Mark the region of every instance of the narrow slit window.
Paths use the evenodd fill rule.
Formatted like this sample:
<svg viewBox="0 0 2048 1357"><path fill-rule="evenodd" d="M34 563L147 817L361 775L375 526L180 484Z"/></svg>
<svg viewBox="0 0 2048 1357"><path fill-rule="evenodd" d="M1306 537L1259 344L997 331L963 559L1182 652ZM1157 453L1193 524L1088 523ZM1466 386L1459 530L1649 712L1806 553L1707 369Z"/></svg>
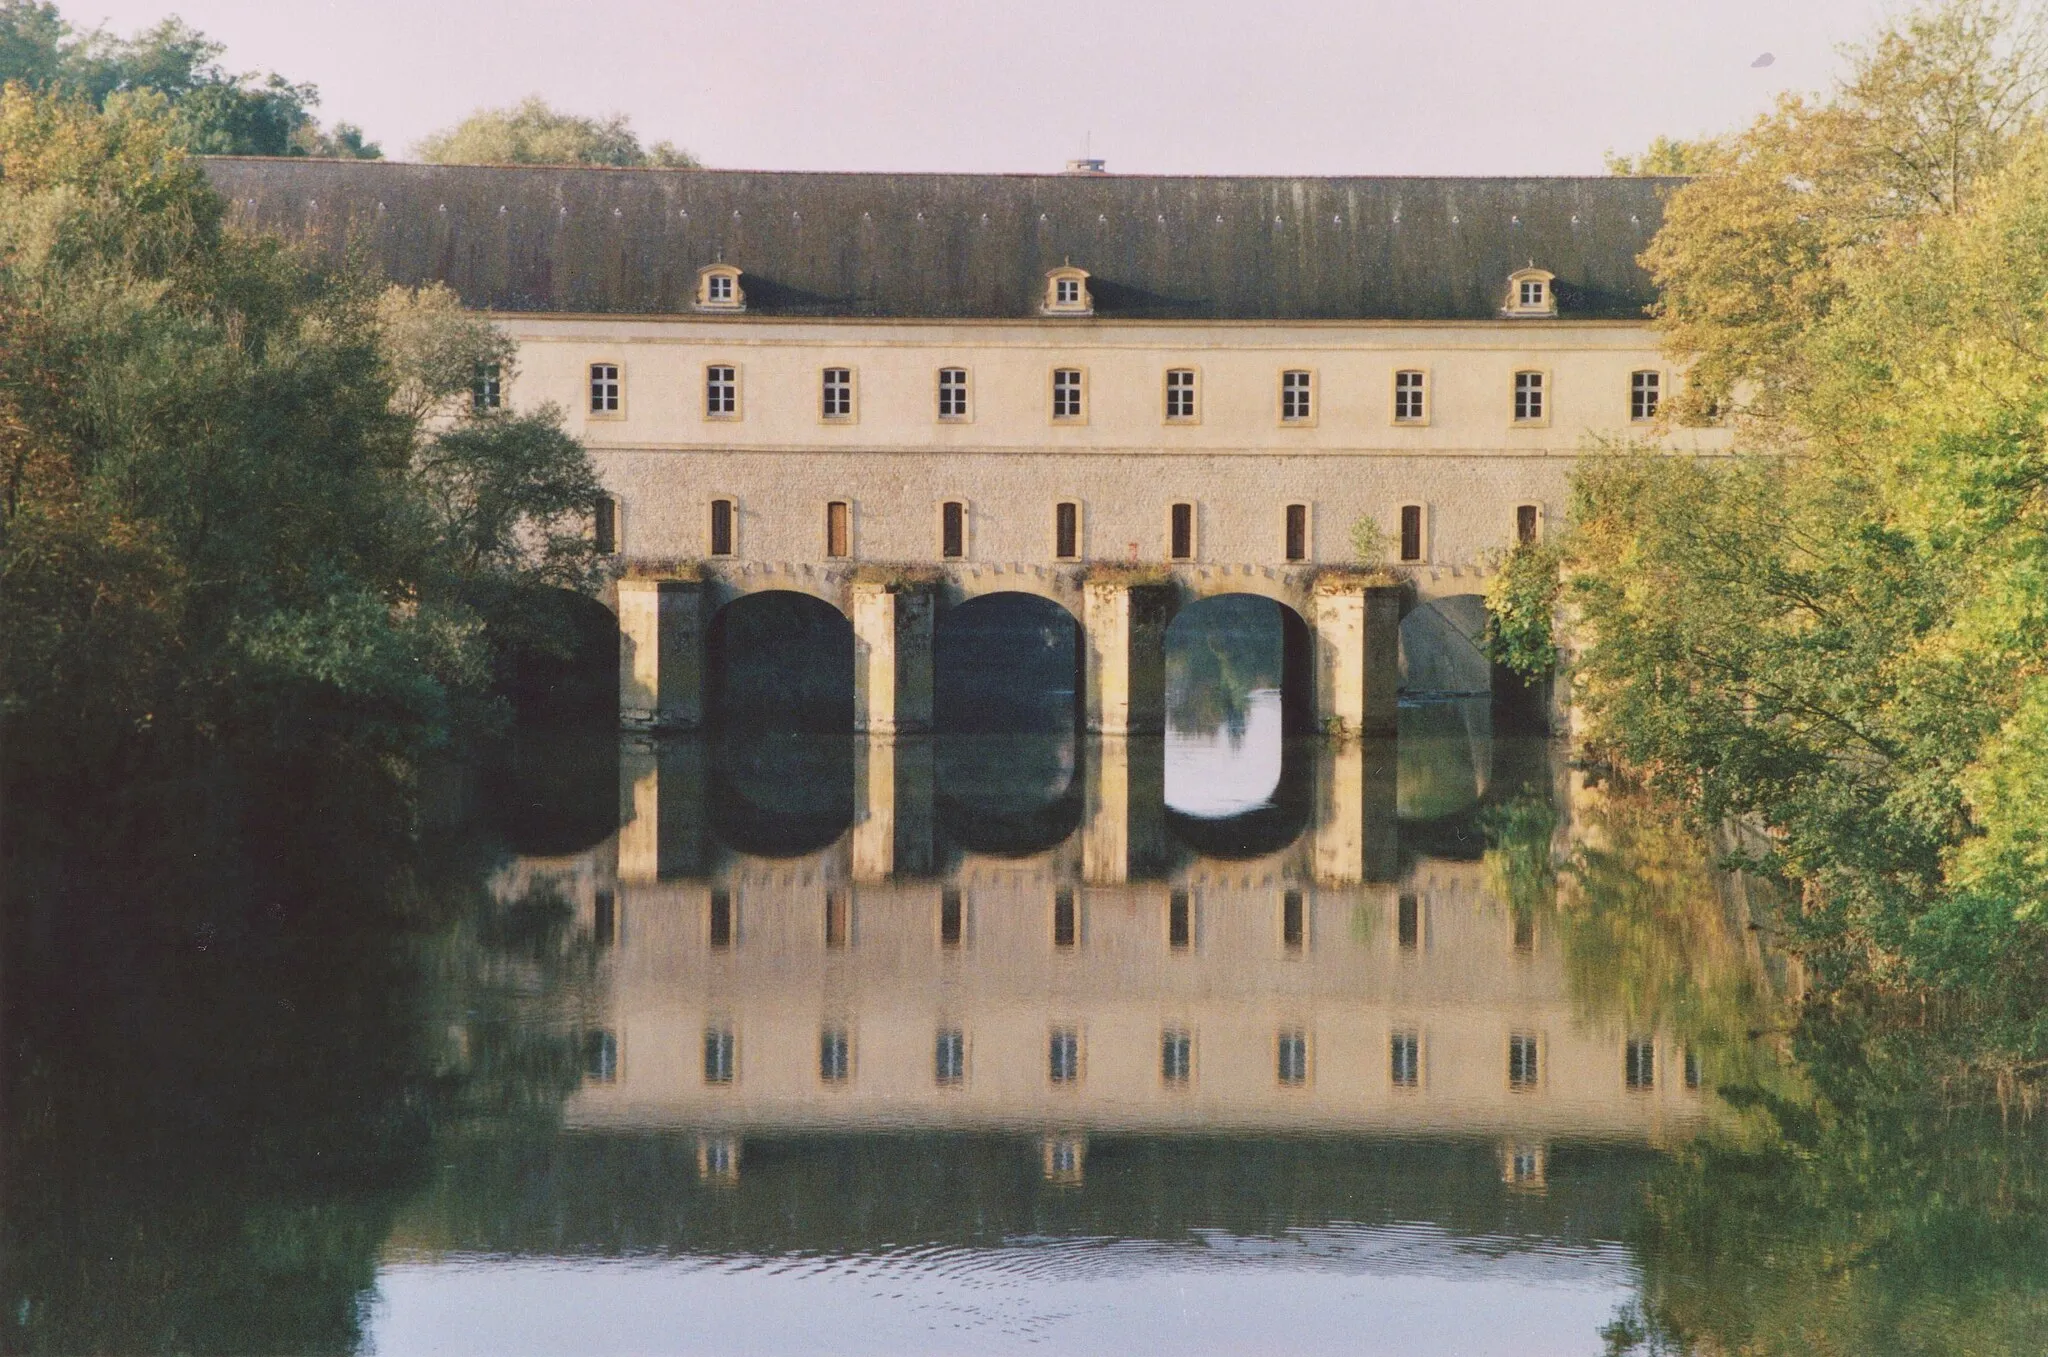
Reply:
<svg viewBox="0 0 2048 1357"><path fill-rule="evenodd" d="M1313 374L1306 370L1289 370L1282 373L1281 384L1281 411L1283 422L1309 422L1313 417Z"/></svg>
<svg viewBox="0 0 2048 1357"><path fill-rule="evenodd" d="M1078 1033L1072 1028L1056 1028L1049 1035L1049 1077L1054 1084L1069 1084L1080 1080L1080 1050Z"/></svg>
<svg viewBox="0 0 2048 1357"><path fill-rule="evenodd" d="M1508 1077L1510 1088L1516 1090L1534 1089L1539 1081L1539 1055L1537 1038L1531 1034L1517 1034L1510 1036L1508 1056Z"/></svg>
<svg viewBox="0 0 2048 1357"><path fill-rule="evenodd" d="M1053 418L1057 420L1080 420L1084 414L1083 372L1079 369L1061 368L1053 372Z"/></svg>
<svg viewBox="0 0 2048 1357"><path fill-rule="evenodd" d="M1400 510L1400 559L1404 562L1418 562L1424 558L1424 526L1422 505L1403 505Z"/></svg>
<svg viewBox="0 0 2048 1357"><path fill-rule="evenodd" d="M950 367L938 370L938 417L943 420L966 420L969 416L968 375L966 368Z"/></svg>
<svg viewBox="0 0 2048 1357"><path fill-rule="evenodd" d="M1282 909L1282 922L1283 944L1288 951L1300 951L1304 947L1306 926L1304 897L1300 891L1288 891L1283 894Z"/></svg>
<svg viewBox="0 0 2048 1357"><path fill-rule="evenodd" d="M850 556L850 515L848 502L832 501L826 507L826 556L834 558L844 558Z"/></svg>
<svg viewBox="0 0 2048 1357"><path fill-rule="evenodd" d="M1531 504L1517 506L1515 513L1515 537L1517 546L1532 546L1537 543L1539 531L1539 507Z"/></svg>
<svg viewBox="0 0 2048 1357"><path fill-rule="evenodd" d="M1394 415L1396 422L1418 423L1426 419L1425 389L1425 374L1420 370L1402 370L1395 373L1395 406Z"/></svg>
<svg viewBox="0 0 2048 1357"><path fill-rule="evenodd" d="M1533 952L1535 941L1535 919L1532 911L1525 908L1514 910L1511 939L1513 951L1519 954L1526 955Z"/></svg>
<svg viewBox="0 0 2048 1357"><path fill-rule="evenodd" d="M621 408L621 381L619 365L607 363L594 363L589 366L589 411L594 414L616 414Z"/></svg>
<svg viewBox="0 0 2048 1357"><path fill-rule="evenodd" d="M734 931L734 917L731 897L728 891L720 889L711 891L709 903L709 943L713 949L726 949L732 946Z"/></svg>
<svg viewBox="0 0 2048 1357"><path fill-rule="evenodd" d="M826 367L822 373L822 416L827 420L846 419L851 417L853 410L852 370L844 367Z"/></svg>
<svg viewBox="0 0 2048 1357"><path fill-rule="evenodd" d="M477 365L472 384L472 409L479 413L499 409L502 402L502 369L499 363L485 363Z"/></svg>
<svg viewBox="0 0 2048 1357"><path fill-rule="evenodd" d="M1171 559L1178 561L1191 560L1194 554L1194 506L1189 503L1174 503L1170 510L1170 531L1169 554Z"/></svg>
<svg viewBox="0 0 2048 1357"><path fill-rule="evenodd" d="M1284 532L1284 547L1286 561L1295 562L1307 560L1308 551L1308 506L1300 504L1292 504L1285 507Z"/></svg>
<svg viewBox="0 0 2048 1357"><path fill-rule="evenodd" d="M1695 1091L1701 1087L1701 1061L1696 1049L1688 1047L1684 1050L1683 1063L1683 1077L1685 1089Z"/></svg>
<svg viewBox="0 0 2048 1357"><path fill-rule="evenodd" d="M1172 891L1169 896L1168 917L1168 937L1170 949L1187 950L1192 943L1192 911L1190 894L1186 891Z"/></svg>
<svg viewBox="0 0 2048 1357"><path fill-rule="evenodd" d="M706 380L705 409L708 417L725 417L735 415L737 410L737 387L736 368L730 365L711 365L706 368Z"/></svg>
<svg viewBox="0 0 2048 1357"><path fill-rule="evenodd" d="M1278 1082L1284 1086L1299 1086L1306 1083L1308 1075L1308 1047L1305 1033L1299 1029L1284 1029L1276 1036Z"/></svg>
<svg viewBox="0 0 2048 1357"><path fill-rule="evenodd" d="M708 1027L704 1033L703 1060L704 1081L708 1084L729 1085L735 1081L736 1053L736 1039L731 1027Z"/></svg>
<svg viewBox="0 0 2048 1357"><path fill-rule="evenodd" d="M1184 1028L1168 1028L1161 1032L1161 1081L1170 1086L1186 1085L1190 1080L1192 1071L1192 1035Z"/></svg>
<svg viewBox="0 0 2048 1357"><path fill-rule="evenodd" d="M851 905L849 895L843 890L835 890L827 893L825 905L825 945L832 949L843 949L849 946L851 941Z"/></svg>
<svg viewBox="0 0 2048 1357"><path fill-rule="evenodd" d="M851 1045L848 1032L844 1028L828 1027L821 1030L819 1045L819 1076L823 1083L843 1083L849 1081L851 1065Z"/></svg>
<svg viewBox="0 0 2048 1357"><path fill-rule="evenodd" d="M619 549L618 531L619 507L617 499L607 495L599 498L594 506L593 521L593 538L596 551L601 555L614 555Z"/></svg>
<svg viewBox="0 0 2048 1357"><path fill-rule="evenodd" d="M1390 1035L1390 1081L1395 1087L1412 1088L1419 1086L1420 1064L1420 1046L1418 1034L1413 1031L1397 1031Z"/></svg>
<svg viewBox="0 0 2048 1357"><path fill-rule="evenodd" d="M1536 422L1545 418L1545 374L1539 371L1519 371L1514 375L1514 419L1518 422Z"/></svg>
<svg viewBox="0 0 2048 1357"><path fill-rule="evenodd" d="M964 908L962 893L955 889L942 890L940 909L940 940L943 947L956 948L962 945L964 933Z"/></svg>
<svg viewBox="0 0 2048 1357"><path fill-rule="evenodd" d="M1079 532L1080 506L1073 502L1061 502L1055 505L1055 557L1062 560L1073 560L1079 557Z"/></svg>
<svg viewBox="0 0 2048 1357"><path fill-rule="evenodd" d="M1630 410L1631 420L1641 422L1653 420L1657 417L1661 400L1661 374L1654 370L1641 370L1631 374Z"/></svg>
<svg viewBox="0 0 2048 1357"><path fill-rule="evenodd" d="M734 501L726 499L715 499L710 504L710 554L714 556L730 556L735 554L735 527L736 513Z"/></svg>
<svg viewBox="0 0 2048 1357"><path fill-rule="evenodd" d="M934 1077L936 1083L942 1086L958 1086L965 1081L965 1046L964 1033L958 1028L940 1030L935 1037Z"/></svg>
<svg viewBox="0 0 2048 1357"><path fill-rule="evenodd" d="M1649 1091L1655 1088L1655 1064L1654 1041L1649 1038L1634 1038L1627 1041L1625 1051L1625 1081L1627 1088L1633 1091Z"/></svg>
<svg viewBox="0 0 2048 1357"><path fill-rule="evenodd" d="M614 892L607 890L600 890L595 893L593 920L593 943L599 947L611 947L617 944L619 933L618 914Z"/></svg>
<svg viewBox="0 0 2048 1357"><path fill-rule="evenodd" d="M1059 948L1072 948L1077 946L1079 933L1077 904L1072 890L1062 889L1055 893L1054 908L1053 935L1054 945Z"/></svg>
<svg viewBox="0 0 2048 1357"><path fill-rule="evenodd" d="M941 519L941 555L947 559L959 559L965 557L966 507L963 502L949 501L942 504Z"/></svg>
<svg viewBox="0 0 2048 1357"><path fill-rule="evenodd" d="M1192 421L1197 417L1196 374L1193 369L1171 369L1166 374L1166 418L1171 421Z"/></svg>
<svg viewBox="0 0 2048 1357"><path fill-rule="evenodd" d="M1420 944L1421 924L1420 902L1417 896L1412 894L1403 894L1398 898L1397 911L1397 939L1400 950L1411 952L1418 950Z"/></svg>

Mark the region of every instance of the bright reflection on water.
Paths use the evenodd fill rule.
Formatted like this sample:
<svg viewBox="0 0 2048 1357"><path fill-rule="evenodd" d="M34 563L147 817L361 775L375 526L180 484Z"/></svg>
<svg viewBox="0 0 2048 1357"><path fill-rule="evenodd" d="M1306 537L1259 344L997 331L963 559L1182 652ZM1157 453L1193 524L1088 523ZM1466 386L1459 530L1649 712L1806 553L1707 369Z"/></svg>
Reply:
<svg viewBox="0 0 2048 1357"><path fill-rule="evenodd" d="M1204 732L1170 728L1165 739L1165 803L1187 815L1212 818L1236 815L1270 805L1281 777L1282 733L1282 703L1279 689L1265 688L1248 693L1242 731L1220 725Z"/></svg>

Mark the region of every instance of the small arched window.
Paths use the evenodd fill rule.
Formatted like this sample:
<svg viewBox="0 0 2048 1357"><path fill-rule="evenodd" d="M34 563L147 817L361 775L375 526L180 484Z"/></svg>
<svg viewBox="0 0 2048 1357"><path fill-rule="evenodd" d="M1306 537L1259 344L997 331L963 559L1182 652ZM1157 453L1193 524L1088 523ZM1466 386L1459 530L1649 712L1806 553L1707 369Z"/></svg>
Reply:
<svg viewBox="0 0 2048 1357"><path fill-rule="evenodd" d="M1502 313L1508 316L1532 317L1555 316L1557 312L1554 274L1532 266L1509 275L1507 294Z"/></svg>
<svg viewBox="0 0 2048 1357"><path fill-rule="evenodd" d="M700 269L696 305L699 310L712 311L740 311L745 309L745 295L740 282L742 270L732 265L718 263Z"/></svg>
<svg viewBox="0 0 2048 1357"><path fill-rule="evenodd" d="M1067 264L1047 272L1046 292L1042 310L1046 315L1092 315L1093 305L1088 271Z"/></svg>

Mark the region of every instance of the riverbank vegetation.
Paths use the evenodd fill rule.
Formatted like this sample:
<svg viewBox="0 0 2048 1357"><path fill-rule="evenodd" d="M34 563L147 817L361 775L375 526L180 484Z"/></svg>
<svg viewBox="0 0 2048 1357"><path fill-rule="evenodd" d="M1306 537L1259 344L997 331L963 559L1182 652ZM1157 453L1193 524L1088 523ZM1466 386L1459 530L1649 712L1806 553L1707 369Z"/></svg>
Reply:
<svg viewBox="0 0 2048 1357"><path fill-rule="evenodd" d="M281 241L240 231L204 178L171 100L145 90L104 102L9 84L0 105L0 634L0 722L9 788L118 781L159 755L177 762L224 743L338 738L378 756L416 749L488 714L485 694L501 643L547 644L543 600L600 583L601 561L585 529L600 494L591 464L551 406L515 415L489 397L510 375L510 346L444 291L393 292L361 270L317 268Z"/></svg>
<svg viewBox="0 0 2048 1357"><path fill-rule="evenodd" d="M1671 418L1732 423L1736 456L1684 462L1654 449L1609 448L1583 466L1556 566L1526 560L1496 621L1495 655L1530 670L1549 657L1546 573L1577 650L1568 669L1589 752L1684 803L1705 823L1741 817L1769 832L1758 865L1798 885L1786 922L1819 981L1924 998L1966 1022L2009 1073L2037 1075L2048 1052L2048 135L2041 124L2048 58L2042 27L1997 4L1953 0L1912 14L1857 54L1850 77L1826 100L1789 99L1743 133L1698 148L1706 173L1672 195L1664 227L1644 257L1660 288L1659 324L1688 381Z"/></svg>

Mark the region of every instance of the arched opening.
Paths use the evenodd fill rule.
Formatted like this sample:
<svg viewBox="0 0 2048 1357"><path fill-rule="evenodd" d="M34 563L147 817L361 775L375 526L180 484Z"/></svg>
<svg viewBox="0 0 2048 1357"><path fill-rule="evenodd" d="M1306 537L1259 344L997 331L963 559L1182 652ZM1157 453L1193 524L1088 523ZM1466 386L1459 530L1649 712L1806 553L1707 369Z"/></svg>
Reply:
<svg viewBox="0 0 2048 1357"><path fill-rule="evenodd" d="M495 591L478 590L469 600L485 618L493 646L495 688L509 700L520 725L593 722L615 729L618 715L619 640L616 614L595 598L567 589L542 588L520 591L517 597L495 597Z"/></svg>
<svg viewBox="0 0 2048 1357"><path fill-rule="evenodd" d="M853 727L854 642L851 624L837 608L808 594L778 590L746 595L727 604L714 617L706 639L706 692L710 720L727 730L832 733L849 732Z"/></svg>
<svg viewBox="0 0 2048 1357"><path fill-rule="evenodd" d="M854 749L852 740L804 738L799 732L726 732L714 741L709 802L712 831L723 846L746 855L774 858L800 857L829 847L851 826L854 812Z"/></svg>
<svg viewBox="0 0 2048 1357"><path fill-rule="evenodd" d="M583 851L607 839L618 827L620 759L615 717L604 721L582 721L541 725L519 722L499 750L482 786L509 851L522 856L563 856Z"/></svg>
<svg viewBox="0 0 2048 1357"><path fill-rule="evenodd" d="M1313 730L1312 643L1306 623L1290 609L1260 596L1234 594L1202 599L1180 609L1166 636L1167 731L1165 780L1167 805L1179 816L1209 820L1231 819L1280 804L1286 741Z"/></svg>
<svg viewBox="0 0 2048 1357"><path fill-rule="evenodd" d="M939 821L950 843L968 852L1001 857L1031 856L1061 844L1078 829L1083 811L1081 782L1077 775L1077 745L1073 735L1022 734L943 735L934 742Z"/></svg>
<svg viewBox="0 0 2048 1357"><path fill-rule="evenodd" d="M1072 734L1078 685L1079 629L1072 615L1056 602L1031 594L1002 592L973 599L941 612L934 631L935 729L948 733L1001 733Z"/></svg>

